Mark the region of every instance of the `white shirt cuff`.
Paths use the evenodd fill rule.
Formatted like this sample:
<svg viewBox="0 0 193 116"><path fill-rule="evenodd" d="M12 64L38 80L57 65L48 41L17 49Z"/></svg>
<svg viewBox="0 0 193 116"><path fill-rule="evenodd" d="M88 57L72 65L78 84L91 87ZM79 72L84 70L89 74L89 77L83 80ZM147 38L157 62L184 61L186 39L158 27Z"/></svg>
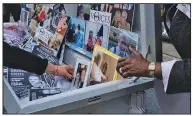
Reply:
<svg viewBox="0 0 193 116"><path fill-rule="evenodd" d="M169 61L163 62L161 63L162 73L164 87L164 91L166 92L168 84L170 73L172 68L174 64L177 60L171 60L173 61Z"/></svg>

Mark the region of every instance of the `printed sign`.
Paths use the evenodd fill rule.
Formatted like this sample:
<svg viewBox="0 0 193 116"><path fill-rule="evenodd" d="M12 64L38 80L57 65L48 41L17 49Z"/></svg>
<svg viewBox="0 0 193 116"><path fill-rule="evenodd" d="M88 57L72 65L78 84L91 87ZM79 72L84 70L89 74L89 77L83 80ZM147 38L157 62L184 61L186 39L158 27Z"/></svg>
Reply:
<svg viewBox="0 0 193 116"><path fill-rule="evenodd" d="M91 10L90 13L90 21L92 22L99 23L110 26L111 22L111 13L104 12L93 10Z"/></svg>

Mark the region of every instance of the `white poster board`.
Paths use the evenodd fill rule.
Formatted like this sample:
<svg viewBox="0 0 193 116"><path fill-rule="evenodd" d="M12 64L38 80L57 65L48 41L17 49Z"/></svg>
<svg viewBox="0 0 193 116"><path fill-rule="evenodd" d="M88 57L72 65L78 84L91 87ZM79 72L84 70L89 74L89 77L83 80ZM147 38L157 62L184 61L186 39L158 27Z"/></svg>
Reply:
<svg viewBox="0 0 193 116"><path fill-rule="evenodd" d="M96 23L104 24L105 25L110 26L111 22L111 13L98 11L94 10L90 10L90 21Z"/></svg>

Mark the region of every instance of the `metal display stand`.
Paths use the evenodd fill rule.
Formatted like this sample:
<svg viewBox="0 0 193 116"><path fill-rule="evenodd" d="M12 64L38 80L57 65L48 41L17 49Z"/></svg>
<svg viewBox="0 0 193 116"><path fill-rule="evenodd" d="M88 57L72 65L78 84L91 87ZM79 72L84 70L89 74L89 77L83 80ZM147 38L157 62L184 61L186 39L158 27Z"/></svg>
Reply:
<svg viewBox="0 0 193 116"><path fill-rule="evenodd" d="M22 103L15 94L8 82L4 78L4 89L3 93L4 97L4 106L8 114L9 113L16 113L20 114L27 113L49 113L47 114L54 113L95 113L129 113L129 109L130 105L128 96L132 93L142 91L153 87L154 79L147 78L142 76L135 84L133 82L135 78L104 83L83 88L51 96L50 96L25 103ZM156 33L150 30L154 30L158 23L156 21L158 20L148 20L146 19L154 18L155 12L159 7L153 4L137 4L135 8L134 28L133 31L138 33L140 36L139 46L140 44L139 50L144 56L147 51L148 46L150 46L150 54L148 59L152 60L156 60L157 58L156 52L162 48L157 48L156 43L157 37L155 41ZM92 60L78 52L71 49L66 46L64 53L64 63L69 64L75 66L76 60L78 58L88 61ZM76 13L76 11L69 7L71 13ZM69 16L68 10L67 13ZM160 35L161 37L161 32Z"/></svg>

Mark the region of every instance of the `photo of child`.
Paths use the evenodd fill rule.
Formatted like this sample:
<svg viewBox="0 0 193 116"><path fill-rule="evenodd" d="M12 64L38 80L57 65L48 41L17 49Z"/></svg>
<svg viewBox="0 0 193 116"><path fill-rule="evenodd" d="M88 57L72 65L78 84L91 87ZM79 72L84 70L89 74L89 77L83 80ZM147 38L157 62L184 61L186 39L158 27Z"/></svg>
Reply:
<svg viewBox="0 0 193 116"><path fill-rule="evenodd" d="M105 48L109 47L108 46L109 27L107 26L106 26L99 24L88 21L87 20L86 25L85 41L85 47L87 51L92 53L93 49L95 44L97 44Z"/></svg>
<svg viewBox="0 0 193 116"><path fill-rule="evenodd" d="M93 85L102 83L111 81L116 80L117 76L116 67L117 62L119 58L120 57L111 53L107 50L97 45L96 44L93 52L93 56L91 68L90 81L90 85Z"/></svg>
<svg viewBox="0 0 193 116"><path fill-rule="evenodd" d="M84 64L80 63L79 62L76 70L76 71L74 75L74 80L72 82L72 88L78 88L76 89L83 88L84 82L85 84L86 75L88 72L88 66Z"/></svg>
<svg viewBox="0 0 193 116"><path fill-rule="evenodd" d="M110 29L109 39L109 43L108 47L109 51L110 51L115 54L121 57L131 56L133 55L129 49L128 50L129 46L130 46L135 49L137 49L138 43L138 34L124 30L112 27Z"/></svg>
<svg viewBox="0 0 193 116"><path fill-rule="evenodd" d="M84 48L84 44L85 28L85 21L80 19L71 17L70 20L68 28L67 38L66 36L67 43L68 42L70 43L77 48Z"/></svg>

